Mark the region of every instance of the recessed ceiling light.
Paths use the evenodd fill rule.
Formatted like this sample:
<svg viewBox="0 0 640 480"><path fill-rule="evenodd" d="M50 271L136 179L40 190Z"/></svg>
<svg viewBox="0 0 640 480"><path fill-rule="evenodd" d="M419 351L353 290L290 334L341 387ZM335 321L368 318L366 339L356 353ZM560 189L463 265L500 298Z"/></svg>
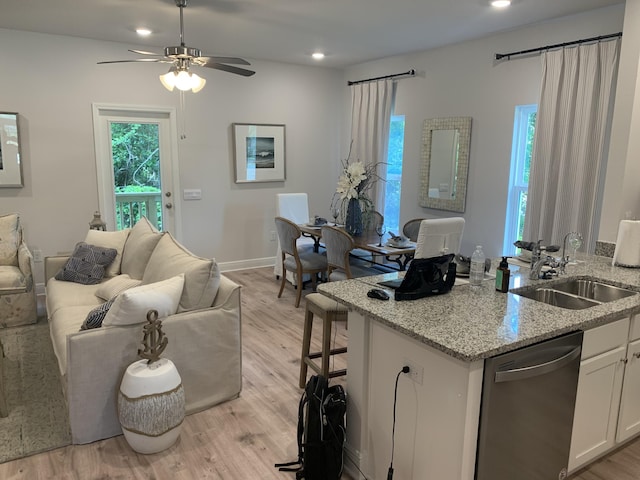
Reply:
<svg viewBox="0 0 640 480"><path fill-rule="evenodd" d="M315 52L312 54L312 58L313 58L316 60L322 60L325 56L325 54L321 52Z"/></svg>
<svg viewBox="0 0 640 480"><path fill-rule="evenodd" d="M150 29L146 28L137 28L136 31L137 34L141 36L149 36L152 32Z"/></svg>
<svg viewBox="0 0 640 480"><path fill-rule="evenodd" d="M493 0L490 5L496 8L505 8L509 6L510 6L511 2L510 0Z"/></svg>

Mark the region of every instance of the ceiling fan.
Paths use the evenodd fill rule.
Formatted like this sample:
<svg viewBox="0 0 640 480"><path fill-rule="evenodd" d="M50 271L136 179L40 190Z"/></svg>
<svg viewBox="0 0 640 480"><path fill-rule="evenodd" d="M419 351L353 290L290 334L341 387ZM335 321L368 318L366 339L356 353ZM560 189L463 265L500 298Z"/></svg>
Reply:
<svg viewBox="0 0 640 480"><path fill-rule="evenodd" d="M144 58L125 60L107 61L97 62L100 64L138 62L151 62L172 64L169 72L160 76L160 81L170 92L176 87L182 91L192 90L194 93L200 91L207 81L189 70L190 66L200 66L220 70L247 77L254 75L253 71L228 64L245 65L251 65L245 60L237 57L203 56L200 49L186 46L184 40L183 10L187 5L187 0L175 0L176 5L180 10L180 45L166 47L163 54L137 50L129 50L130 52L155 58Z"/></svg>

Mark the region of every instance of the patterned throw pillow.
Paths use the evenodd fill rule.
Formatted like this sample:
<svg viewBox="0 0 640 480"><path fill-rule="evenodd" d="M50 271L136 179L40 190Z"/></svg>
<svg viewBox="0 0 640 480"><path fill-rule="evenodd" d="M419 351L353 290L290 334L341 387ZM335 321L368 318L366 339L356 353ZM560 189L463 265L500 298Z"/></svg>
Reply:
<svg viewBox="0 0 640 480"><path fill-rule="evenodd" d="M81 326L80 331L85 330L97 328L100 328L104 319L113 303L115 299L113 299L106 302L92 310L91 310Z"/></svg>
<svg viewBox="0 0 640 480"><path fill-rule="evenodd" d="M106 267L114 260L117 254L117 249L99 247L82 242L78 242L71 256L63 268L55 276L55 280L69 281L86 285L91 285L99 283L104 276Z"/></svg>

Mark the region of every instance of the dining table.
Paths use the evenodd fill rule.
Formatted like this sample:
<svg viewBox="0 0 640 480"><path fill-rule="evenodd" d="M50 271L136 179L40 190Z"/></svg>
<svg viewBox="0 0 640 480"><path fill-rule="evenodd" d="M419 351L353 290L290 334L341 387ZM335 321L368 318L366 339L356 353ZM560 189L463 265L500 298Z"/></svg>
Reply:
<svg viewBox="0 0 640 480"><path fill-rule="evenodd" d="M409 261L413 259L417 243L410 241L402 247L396 247L389 245L389 241L382 241L379 235L373 230L366 230L360 235L350 235L353 239L355 249L364 250L370 252L375 256L383 256L389 263L383 264L386 266L397 264L397 269L401 271L405 270ZM304 236L313 238L314 242L314 251L318 252L322 242L322 225L302 224L297 224ZM327 224L327 226L334 226L346 232L344 226Z"/></svg>

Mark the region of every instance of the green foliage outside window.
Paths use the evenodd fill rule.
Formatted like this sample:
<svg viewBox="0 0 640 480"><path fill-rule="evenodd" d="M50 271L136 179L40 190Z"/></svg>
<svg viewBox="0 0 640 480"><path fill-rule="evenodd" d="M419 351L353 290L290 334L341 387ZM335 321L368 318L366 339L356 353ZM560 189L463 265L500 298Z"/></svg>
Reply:
<svg viewBox="0 0 640 480"><path fill-rule="evenodd" d="M116 194L153 193L159 194L161 190L160 178L159 137L158 124L148 123L123 123L111 123L111 134L112 156L114 179L114 190ZM151 219L156 218L158 227L162 228L161 203L156 201L148 212L145 202L127 201L129 202L116 202L116 221L118 229L130 227L143 215Z"/></svg>

